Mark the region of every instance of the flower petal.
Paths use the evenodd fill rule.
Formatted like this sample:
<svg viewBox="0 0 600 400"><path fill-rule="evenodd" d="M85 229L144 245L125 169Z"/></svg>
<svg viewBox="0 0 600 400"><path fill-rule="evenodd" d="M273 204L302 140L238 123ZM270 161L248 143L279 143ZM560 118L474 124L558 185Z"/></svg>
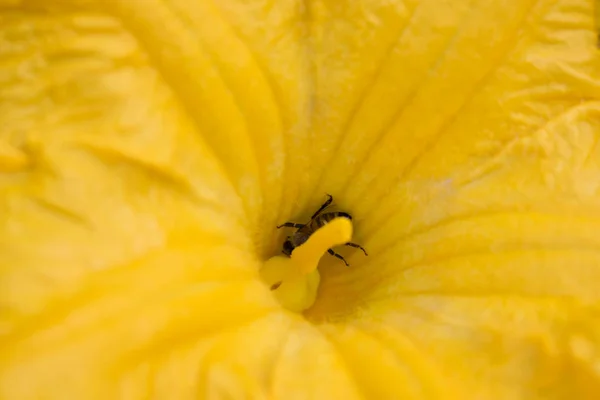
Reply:
<svg viewBox="0 0 600 400"><path fill-rule="evenodd" d="M121 397L128 372L154 371L159 383L168 376L171 366L160 353L174 353L178 346L203 346L203 339L281 310L257 276L259 264L248 230L248 205L238 193L241 177L233 176L205 136L198 135L199 126L136 36L107 9L58 2L53 5L0 6L0 47L2 67L0 98L1 153L0 206L4 217L0 221L0 327L2 359L0 363L0 397L13 398L57 397L98 398Z"/></svg>
<svg viewBox="0 0 600 400"><path fill-rule="evenodd" d="M541 393L587 396L598 391L597 320L598 213L600 61L592 0L462 1L446 4L437 0L364 2L160 1L106 1L0 2L0 127L0 209L8 210L0 228L0 336L0 397L25 398L198 397L353 398L366 397L532 397ZM289 217L307 214L329 191L354 218L357 240L370 251L366 262L350 254L351 270L324 259L320 268L323 279L316 305L302 317L283 311L257 277L260 264L278 245L275 226Z"/></svg>
<svg viewBox="0 0 600 400"><path fill-rule="evenodd" d="M400 295L404 293L511 293L579 296L588 300L597 300L598 267L600 259L598 236L600 209L600 149L597 144L600 130L600 55L594 44L592 3L531 1L508 7L501 3L474 2L433 12L433 2L422 1L375 74L345 74L373 78L351 116L348 133L340 136L341 146L349 151L336 153L322 180L322 187L331 187L355 218L357 238L370 253L367 263L360 263L350 272L334 266L321 268L322 292L337 294L323 297L311 314L315 317L349 312L357 305L348 298L368 302L369 293ZM428 24L419 22L427 16L432 19ZM374 135L359 132L380 132Z"/></svg>

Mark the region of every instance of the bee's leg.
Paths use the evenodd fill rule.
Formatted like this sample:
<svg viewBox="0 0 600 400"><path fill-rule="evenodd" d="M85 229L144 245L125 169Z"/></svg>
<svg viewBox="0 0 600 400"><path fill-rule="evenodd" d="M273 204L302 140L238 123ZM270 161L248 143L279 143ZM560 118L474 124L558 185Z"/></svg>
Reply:
<svg viewBox="0 0 600 400"><path fill-rule="evenodd" d="M333 256L342 260L348 268L350 266L342 256L336 253L331 249L328 249L328 253Z"/></svg>
<svg viewBox="0 0 600 400"><path fill-rule="evenodd" d="M315 212L311 218L311 220L312 220L321 213L324 209L330 205L333 199L333 198L331 195L327 194L328 198L329 197L327 201Z"/></svg>
<svg viewBox="0 0 600 400"><path fill-rule="evenodd" d="M361 246L357 244L349 242L348 242L344 244L347 246L348 246L361 249L364 253L367 257L368 255L365 249Z"/></svg>
<svg viewBox="0 0 600 400"><path fill-rule="evenodd" d="M291 222L287 222L281 225L277 226L278 229L284 227L288 227L300 229L301 228L305 225L303 224L295 223Z"/></svg>

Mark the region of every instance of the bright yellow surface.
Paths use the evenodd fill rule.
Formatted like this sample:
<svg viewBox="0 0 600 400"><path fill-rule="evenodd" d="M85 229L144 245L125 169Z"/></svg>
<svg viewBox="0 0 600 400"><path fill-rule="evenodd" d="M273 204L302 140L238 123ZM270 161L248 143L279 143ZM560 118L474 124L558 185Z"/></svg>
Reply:
<svg viewBox="0 0 600 400"><path fill-rule="evenodd" d="M598 0L281 0L0 0L0 399L428 399L597 399L600 387L600 53L597 44ZM325 193L331 193L338 208L354 216L354 241L368 249L368 258L355 249L339 248L352 267L326 255L319 266L320 281L315 304L301 315L284 308L258 274L264 262L280 252L284 235L275 226L286 221L306 221L324 200Z"/></svg>

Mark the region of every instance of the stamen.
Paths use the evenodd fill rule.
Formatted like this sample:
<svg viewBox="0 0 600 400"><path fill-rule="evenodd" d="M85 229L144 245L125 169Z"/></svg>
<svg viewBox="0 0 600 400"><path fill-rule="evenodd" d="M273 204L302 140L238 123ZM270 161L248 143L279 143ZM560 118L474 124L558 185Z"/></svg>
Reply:
<svg viewBox="0 0 600 400"><path fill-rule="evenodd" d="M292 253L291 258L297 266L300 273L306 274L316 270L320 259L327 251L329 248L351 242L353 230L351 221L346 218L336 218L312 234L307 242L295 249Z"/></svg>
<svg viewBox="0 0 600 400"><path fill-rule="evenodd" d="M345 218L336 218L312 234L306 242L293 250L290 258L283 256L276 256L266 261L260 272L262 279L271 289L276 297L284 307L292 311L300 312L311 307L315 300L320 280L320 276L317 269L320 258L332 247L344 244L351 241L353 232L351 220Z"/></svg>

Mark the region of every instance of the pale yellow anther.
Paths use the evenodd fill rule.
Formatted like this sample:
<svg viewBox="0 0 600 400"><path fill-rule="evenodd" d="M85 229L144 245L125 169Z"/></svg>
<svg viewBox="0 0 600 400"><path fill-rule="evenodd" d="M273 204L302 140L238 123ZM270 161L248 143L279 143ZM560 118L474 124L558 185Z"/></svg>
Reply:
<svg viewBox="0 0 600 400"><path fill-rule="evenodd" d="M351 241L353 232L351 220L344 218L337 218L327 224L313 233L304 244L294 249L291 257L281 256L276 256L266 261L260 272L263 280L272 290L275 296L283 306L292 311L298 312L308 309L315 301L320 280L320 276L317 268L320 258L326 253L328 249Z"/></svg>
<svg viewBox="0 0 600 400"><path fill-rule="evenodd" d="M316 269L320 259L327 250L332 247L344 244L351 241L353 232L351 220L345 218L336 218L312 234L308 240L303 245L296 248L292 253L291 259L297 267L300 272L306 274Z"/></svg>

